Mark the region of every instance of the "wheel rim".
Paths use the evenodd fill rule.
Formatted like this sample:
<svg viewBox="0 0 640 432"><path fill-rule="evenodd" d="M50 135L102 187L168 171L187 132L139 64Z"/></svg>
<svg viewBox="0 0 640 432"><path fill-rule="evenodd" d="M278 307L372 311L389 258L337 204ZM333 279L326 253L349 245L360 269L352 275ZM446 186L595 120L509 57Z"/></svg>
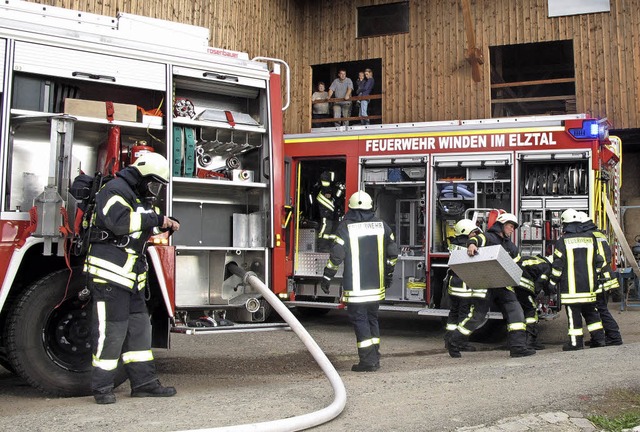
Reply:
<svg viewBox="0 0 640 432"><path fill-rule="evenodd" d="M75 372L86 372L91 370L91 326L90 307L89 303L80 301L76 295L72 298L66 300L50 313L43 330L43 341L45 350L52 361L62 368Z"/></svg>

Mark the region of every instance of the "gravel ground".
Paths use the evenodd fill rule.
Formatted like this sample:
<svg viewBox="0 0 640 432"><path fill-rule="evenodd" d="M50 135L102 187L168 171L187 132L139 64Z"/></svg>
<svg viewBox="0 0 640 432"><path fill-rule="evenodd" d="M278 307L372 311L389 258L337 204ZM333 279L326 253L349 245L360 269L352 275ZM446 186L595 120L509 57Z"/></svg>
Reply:
<svg viewBox="0 0 640 432"><path fill-rule="evenodd" d="M352 373L349 368L357 361L354 335L343 311L333 311L320 318L302 322L338 370L347 388L347 406L339 417L314 429L320 431L453 431L458 428L499 423L503 419L527 414L563 411L579 413L600 402L605 390L613 388L640 388L640 377L637 372L640 355L640 309L618 312L618 303L610 306L623 331L624 346L565 353L560 350L566 334L566 319L563 314L554 320L543 322L541 338L548 348L531 357L511 359L500 342L476 344L479 352L463 354L463 359L451 359L443 348L441 321L416 316L386 313L381 315L382 367L377 373ZM177 397L162 399L131 399L127 383L116 390L117 404L104 406L95 405L92 398L47 398L0 367L0 430L59 431L169 431L207 428L273 420L304 414L326 407L333 401L332 389L325 376L293 331L268 332L205 336L173 335L172 349L155 352L162 382L178 388Z"/></svg>

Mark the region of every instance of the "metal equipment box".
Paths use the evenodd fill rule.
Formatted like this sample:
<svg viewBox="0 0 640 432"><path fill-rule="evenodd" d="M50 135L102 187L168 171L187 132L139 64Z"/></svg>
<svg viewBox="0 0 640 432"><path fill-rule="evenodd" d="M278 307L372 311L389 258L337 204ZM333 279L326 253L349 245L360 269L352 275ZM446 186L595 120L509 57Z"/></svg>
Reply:
<svg viewBox="0 0 640 432"><path fill-rule="evenodd" d="M455 250L451 253L448 264L451 269L471 288L479 289L492 288L497 288L518 285L522 274L522 270L515 262L503 247L498 245L479 248L477 256L469 257L466 250Z"/></svg>

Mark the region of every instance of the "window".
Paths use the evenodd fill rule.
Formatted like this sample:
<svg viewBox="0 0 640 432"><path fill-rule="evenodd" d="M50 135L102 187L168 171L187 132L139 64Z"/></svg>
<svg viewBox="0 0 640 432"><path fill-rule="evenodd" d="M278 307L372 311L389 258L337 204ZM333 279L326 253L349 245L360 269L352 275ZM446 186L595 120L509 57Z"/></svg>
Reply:
<svg viewBox="0 0 640 432"><path fill-rule="evenodd" d="M357 7L357 37L360 38L405 33L409 33L409 1L402 1L404 2L391 3L373 6Z"/></svg>
<svg viewBox="0 0 640 432"><path fill-rule="evenodd" d="M325 85L325 90L328 91L331 84L337 77L339 69L345 69L347 73L347 77L352 80L354 87L354 91L353 95L355 96L356 81L360 72L366 69L371 69L374 83L368 106L368 115L371 124L380 124L382 121L382 95L383 91L382 62L381 58L363 60L346 62L312 65L312 85L310 89L309 95L316 91L318 82L323 82ZM322 127L333 126L333 122L325 119L311 127ZM356 102L352 107L352 116L359 116ZM360 124L358 120L355 124Z"/></svg>
<svg viewBox="0 0 640 432"><path fill-rule="evenodd" d="M569 40L490 47L491 71L491 100L493 117L546 114L570 114L576 112L575 72L573 50L573 42Z"/></svg>

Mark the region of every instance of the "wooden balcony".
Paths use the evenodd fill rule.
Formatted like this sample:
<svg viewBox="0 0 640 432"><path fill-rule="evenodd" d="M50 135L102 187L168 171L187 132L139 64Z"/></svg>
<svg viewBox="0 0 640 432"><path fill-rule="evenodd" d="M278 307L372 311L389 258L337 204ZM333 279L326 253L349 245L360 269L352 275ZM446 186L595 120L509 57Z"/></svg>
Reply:
<svg viewBox="0 0 640 432"><path fill-rule="evenodd" d="M345 121L354 122L359 122L364 119L373 120L382 120L382 115L370 115L366 117L357 116L334 118L325 118L311 119L312 126L315 124L323 124L319 127L332 127L334 122L341 122ZM382 100L382 94L375 94L377 95L359 96L353 96L348 100L355 104L355 101L368 100ZM345 102L344 98L332 98L328 99L312 101L312 104L321 103L326 103ZM330 116L332 113L332 108L330 105Z"/></svg>

